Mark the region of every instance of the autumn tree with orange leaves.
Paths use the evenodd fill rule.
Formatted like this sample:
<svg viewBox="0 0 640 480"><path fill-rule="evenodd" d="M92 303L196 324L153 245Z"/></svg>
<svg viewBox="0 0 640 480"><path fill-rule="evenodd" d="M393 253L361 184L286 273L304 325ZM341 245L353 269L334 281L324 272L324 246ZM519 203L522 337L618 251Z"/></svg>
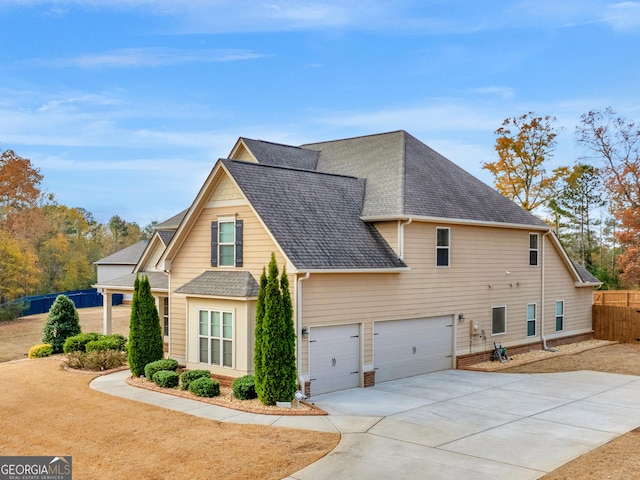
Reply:
<svg viewBox="0 0 640 480"><path fill-rule="evenodd" d="M619 224L619 228L616 235L618 242L624 247L624 251L618 258L617 264L621 272L620 279L626 288L637 288L640 284L640 124L619 115L609 106L603 111L595 110L581 116L581 124L576 129L578 140L591 154L604 165L598 170L601 172L612 212Z"/></svg>
<svg viewBox="0 0 640 480"><path fill-rule="evenodd" d="M37 266L37 254L33 244L26 233L30 228L29 215L37 206L40 193L39 185L42 179L39 171L32 166L30 160L20 157L11 150L5 150L0 155L0 303L8 299L12 299L30 292L39 281L39 270Z"/></svg>
<svg viewBox="0 0 640 480"><path fill-rule="evenodd" d="M484 163L483 168L491 172L494 177L494 186L501 194L513 201L529 212L539 207L544 206L555 193L557 181L568 173L566 167L555 168L550 174L546 168L556 145L557 129L552 125L556 118L549 116L541 117L530 112L519 117L508 118L504 120L501 127L495 131L496 139L495 149L498 154L499 159L494 162Z"/></svg>

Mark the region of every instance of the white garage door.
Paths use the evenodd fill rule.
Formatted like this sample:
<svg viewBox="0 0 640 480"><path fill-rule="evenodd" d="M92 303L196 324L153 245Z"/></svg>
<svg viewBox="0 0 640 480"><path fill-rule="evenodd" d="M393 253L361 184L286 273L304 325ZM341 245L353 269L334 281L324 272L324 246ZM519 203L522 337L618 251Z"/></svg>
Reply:
<svg viewBox="0 0 640 480"><path fill-rule="evenodd" d="M359 386L360 329L358 324L343 325L322 327L311 327L309 334L309 364L311 387L311 394L315 395Z"/></svg>
<svg viewBox="0 0 640 480"><path fill-rule="evenodd" d="M452 368L453 329L451 316L429 318L378 322L374 322L374 356L375 378L376 383L401 378L443 370Z"/></svg>

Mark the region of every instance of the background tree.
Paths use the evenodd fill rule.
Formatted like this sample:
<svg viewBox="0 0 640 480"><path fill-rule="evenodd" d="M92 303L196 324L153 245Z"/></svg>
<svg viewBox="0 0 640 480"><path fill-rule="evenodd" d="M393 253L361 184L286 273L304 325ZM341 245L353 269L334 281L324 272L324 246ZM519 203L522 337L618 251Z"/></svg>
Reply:
<svg viewBox="0 0 640 480"><path fill-rule="evenodd" d="M293 363L290 355L291 337L288 333L288 327L287 323L292 321L291 303L286 304L281 287L282 281L279 277L275 254L272 253L268 269L267 283L264 289L264 313L261 323L260 347L262 354L261 366L262 370L262 377L260 387L256 378L256 392L260 400L267 405L271 405L278 401L291 401L295 392L295 345Z"/></svg>
<svg viewBox="0 0 640 480"><path fill-rule="evenodd" d="M81 333L81 328L79 322L79 317L75 305L69 298L64 295L58 295L50 309L43 330L42 342L51 344L53 348L53 353L62 353L64 343L67 338Z"/></svg>
<svg viewBox="0 0 640 480"><path fill-rule="evenodd" d="M603 207L605 203L602 198L601 182L596 169L590 165L580 163L573 166L568 175L561 180L558 195L549 201L549 208L554 214L554 223L558 234L569 255L592 272L594 265L594 255L598 247L597 236L594 227L598 225L598 220L593 218L595 209Z"/></svg>
<svg viewBox="0 0 640 480"><path fill-rule="evenodd" d="M163 340L159 316L148 278L144 276L140 278L136 277L134 284L134 291L131 308L128 359L131 372L135 376L139 376L144 373L144 367L151 362L162 359L164 355L163 346Z"/></svg>
<svg viewBox="0 0 640 480"><path fill-rule="evenodd" d="M6 223L11 221L11 217L23 210L27 210L36 206L40 195L40 190L39 186L43 177L38 170L33 167L30 160L19 156L12 150L5 150L0 155L0 224L6 228Z"/></svg>
<svg viewBox="0 0 640 480"><path fill-rule="evenodd" d="M557 129L552 125L556 118L548 116L542 117L536 116L532 111L519 117L508 118L504 120L502 126L495 131L496 139L495 149L499 157L498 161L483 164L483 168L490 171L494 176L494 185L499 192L519 205L527 211L533 211L538 207L546 204L556 191L556 183L568 170L563 167L554 169L551 174L547 173L546 166L551 158L556 144Z"/></svg>
<svg viewBox="0 0 640 480"><path fill-rule="evenodd" d="M621 279L626 287L635 289L639 284L636 275L630 272L636 268L637 256L636 250L640 245L640 126L635 121L626 119L618 115L610 107L602 111L595 110L581 116L581 123L576 130L578 140L592 156L601 162L602 166L599 170L602 177L613 214L619 224L616 234L617 241L623 248L623 252L618 258L618 265L622 272Z"/></svg>
<svg viewBox="0 0 640 480"><path fill-rule="evenodd" d="M262 321L264 316L265 306L265 292L267 284L267 278L264 266L260 280L259 291L256 304L256 316L254 356L254 376L255 390L257 395L260 396L260 389L263 384L263 367L262 348L263 336Z"/></svg>
<svg viewBox="0 0 640 480"><path fill-rule="evenodd" d="M37 257L35 252L25 240L14 238L8 231L0 230L0 304L28 295L38 284L40 280L40 273L37 263Z"/></svg>

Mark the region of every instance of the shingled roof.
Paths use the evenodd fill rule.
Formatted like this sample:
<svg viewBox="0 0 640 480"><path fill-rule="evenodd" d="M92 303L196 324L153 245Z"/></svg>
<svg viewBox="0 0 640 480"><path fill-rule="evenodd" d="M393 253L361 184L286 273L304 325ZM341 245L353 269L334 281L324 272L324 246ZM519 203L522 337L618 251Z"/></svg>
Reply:
<svg viewBox="0 0 640 480"><path fill-rule="evenodd" d="M175 293L198 295L229 297L237 297L248 298L257 297L259 289L259 285L249 271L207 271L186 284L177 289Z"/></svg>
<svg viewBox="0 0 640 480"><path fill-rule="evenodd" d="M473 176L404 131L398 131L383 134L304 145L304 149L317 150L320 154L317 166L318 171L354 176L367 179L367 185L362 214L363 218L393 218L414 216L466 220L477 222L514 224L545 227L544 222L515 204Z"/></svg>
<svg viewBox="0 0 640 480"><path fill-rule="evenodd" d="M149 242L148 240L143 240L94 262L97 265L136 265L146 247Z"/></svg>
<svg viewBox="0 0 640 480"><path fill-rule="evenodd" d="M330 174L237 161L227 159L221 161L273 235L287 256L298 269L312 270L317 269L394 269L406 267L381 236L374 226L360 219L365 189L365 180L347 176Z"/></svg>
<svg viewBox="0 0 640 480"><path fill-rule="evenodd" d="M317 151L297 147L241 137L242 140L260 164L310 170L315 170L319 155Z"/></svg>

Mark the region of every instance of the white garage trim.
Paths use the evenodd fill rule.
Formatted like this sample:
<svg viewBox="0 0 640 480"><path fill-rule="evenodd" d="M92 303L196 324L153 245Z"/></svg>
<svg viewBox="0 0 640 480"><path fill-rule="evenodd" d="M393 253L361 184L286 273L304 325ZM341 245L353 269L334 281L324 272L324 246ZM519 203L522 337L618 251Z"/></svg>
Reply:
<svg viewBox="0 0 640 480"><path fill-rule="evenodd" d="M309 327L309 367L310 391L314 395L361 386L362 367L361 354L362 348L361 343L361 324L346 324L342 325L315 327Z"/></svg>
<svg viewBox="0 0 640 480"><path fill-rule="evenodd" d="M375 379L376 383L453 368L453 355L454 329L452 316L442 316L427 318L374 322L374 357Z"/></svg>

